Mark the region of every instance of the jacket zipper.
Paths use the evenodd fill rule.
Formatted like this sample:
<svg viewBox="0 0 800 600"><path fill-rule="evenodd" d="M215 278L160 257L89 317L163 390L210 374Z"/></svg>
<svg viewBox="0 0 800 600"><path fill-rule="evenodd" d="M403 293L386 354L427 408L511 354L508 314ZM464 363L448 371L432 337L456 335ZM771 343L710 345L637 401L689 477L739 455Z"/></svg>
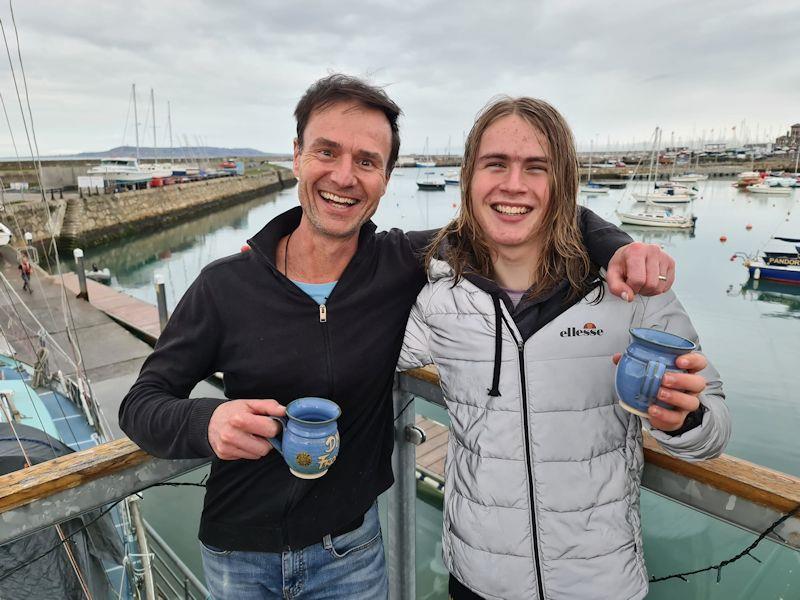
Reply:
<svg viewBox="0 0 800 600"><path fill-rule="evenodd" d="M329 398L333 398L335 394L334 389L333 371L331 353L331 347L329 329L327 325L328 312L326 304L319 304L319 321L322 328L325 351L327 369L328 381L330 382L329 391Z"/></svg>
<svg viewBox="0 0 800 600"><path fill-rule="evenodd" d="M534 562L536 573L538 591L540 600L545 600L540 563L537 528L536 525L535 502L533 480L533 468L531 462L531 458L527 404L526 380L524 356L524 342L516 339L516 335L503 314L502 318L512 337L517 346L519 359L521 383L522 405L524 436L526 456L525 457L528 470L528 484L531 501L531 509L532 527L534 551Z"/></svg>

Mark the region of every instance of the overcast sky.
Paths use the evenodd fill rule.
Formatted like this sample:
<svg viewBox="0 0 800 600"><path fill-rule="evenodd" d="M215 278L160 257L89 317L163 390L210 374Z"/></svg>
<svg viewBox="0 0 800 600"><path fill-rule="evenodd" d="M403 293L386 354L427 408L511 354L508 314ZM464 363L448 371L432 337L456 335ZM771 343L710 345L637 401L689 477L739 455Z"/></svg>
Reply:
<svg viewBox="0 0 800 600"><path fill-rule="evenodd" d="M551 0L428 2L417 0L384 1L305 0L301 2L174 0L165 1L15 0L14 8L39 146L43 155L105 149L122 144L132 82L137 84L140 124L148 119L150 87L155 89L158 145L166 141L166 102L171 100L173 132L217 146L251 147L270 152L289 152L294 131L293 108L306 86L334 70L367 77L384 86L403 109L401 153L421 152L429 137L431 152L443 152L449 140L457 151L479 108L495 94L532 95L551 101L569 119L580 145L641 142L660 124L666 141L725 135L731 138L733 125L750 138L780 135L800 118L800 1L766 1L612 2ZM0 86L20 151L27 153L24 130L6 56L0 67ZM0 13L18 70L16 47L8 4L0 4ZM1 124L0 156L14 154L6 125ZM131 114L124 142L133 144L133 118ZM152 145L152 127L142 134L142 145Z"/></svg>

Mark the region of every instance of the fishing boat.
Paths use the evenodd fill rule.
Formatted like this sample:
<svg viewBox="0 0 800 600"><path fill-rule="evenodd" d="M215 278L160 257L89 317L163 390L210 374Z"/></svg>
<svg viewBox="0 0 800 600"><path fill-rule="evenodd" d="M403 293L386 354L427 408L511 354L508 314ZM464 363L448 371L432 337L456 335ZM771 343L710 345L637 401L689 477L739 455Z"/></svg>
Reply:
<svg viewBox="0 0 800 600"><path fill-rule="evenodd" d="M422 180L417 180L417 185L419 190L426 191L445 191L446 184L443 178L433 177L428 177Z"/></svg>
<svg viewBox="0 0 800 600"><path fill-rule="evenodd" d="M796 260L800 254L800 238L780 236L773 236L762 250L765 262L778 265L795 264L794 262L789 262Z"/></svg>
<svg viewBox="0 0 800 600"><path fill-rule="evenodd" d="M748 192L755 193L777 195L789 195L792 193L792 189L788 187L783 187L775 185L770 185L766 183L756 183L758 184L749 185L745 188Z"/></svg>
<svg viewBox="0 0 800 600"><path fill-rule="evenodd" d="M758 280L762 279L784 283L800 285L800 257L795 260L796 264L784 266L769 264L758 258L754 259L746 258L743 262L753 280Z"/></svg>

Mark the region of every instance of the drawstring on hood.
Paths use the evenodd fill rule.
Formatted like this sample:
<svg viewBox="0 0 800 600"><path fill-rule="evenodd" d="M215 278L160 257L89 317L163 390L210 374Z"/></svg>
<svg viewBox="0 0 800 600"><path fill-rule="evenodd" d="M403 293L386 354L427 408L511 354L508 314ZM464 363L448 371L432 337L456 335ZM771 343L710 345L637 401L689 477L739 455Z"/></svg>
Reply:
<svg viewBox="0 0 800 600"><path fill-rule="evenodd" d="M487 390L490 397L497 397L501 396L499 389L499 383L502 355L502 309L500 303L500 299L498 295L492 294L495 312L495 351L493 377L491 389Z"/></svg>

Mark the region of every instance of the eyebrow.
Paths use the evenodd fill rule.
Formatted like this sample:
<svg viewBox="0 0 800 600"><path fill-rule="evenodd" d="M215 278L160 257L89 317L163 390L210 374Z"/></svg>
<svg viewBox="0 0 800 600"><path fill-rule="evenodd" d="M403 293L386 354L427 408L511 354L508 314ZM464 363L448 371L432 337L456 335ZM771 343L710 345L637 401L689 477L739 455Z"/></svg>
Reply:
<svg viewBox="0 0 800 600"><path fill-rule="evenodd" d="M314 140L311 145L314 147L330 148L331 149L340 150L342 147L340 143L322 137ZM383 157L378 153L361 149L356 152L357 156L371 160L377 164L383 165Z"/></svg>
<svg viewBox="0 0 800 600"><path fill-rule="evenodd" d="M479 161L488 160L501 160L506 162L510 160L510 156L506 154L502 153L490 153L479 156L478 159ZM531 156L525 158L524 162L528 163L529 162L546 163L550 162L547 156Z"/></svg>

